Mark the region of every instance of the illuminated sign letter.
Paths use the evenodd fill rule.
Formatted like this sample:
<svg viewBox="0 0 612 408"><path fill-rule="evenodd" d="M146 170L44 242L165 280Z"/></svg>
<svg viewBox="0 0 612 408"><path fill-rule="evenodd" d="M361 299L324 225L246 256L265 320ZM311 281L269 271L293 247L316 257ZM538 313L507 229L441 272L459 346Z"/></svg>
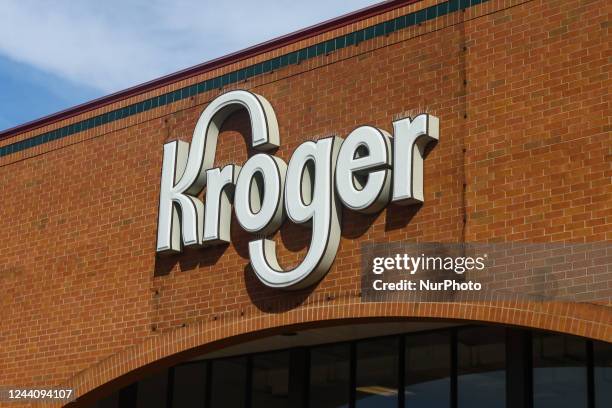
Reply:
<svg viewBox="0 0 612 408"><path fill-rule="evenodd" d="M243 229L248 232L252 233L269 234L275 231L281 226L283 219L283 190L287 168L285 162L276 157L264 154L257 154L250 158L243 166L236 185L234 206L237 219Z"/></svg>
<svg viewBox="0 0 612 408"><path fill-rule="evenodd" d="M229 243L230 239L231 207L230 196L231 198L240 170L240 166L232 165L226 165L223 169L215 168L206 171L206 180L207 188L205 205L203 243L211 245Z"/></svg>
<svg viewBox="0 0 612 408"><path fill-rule="evenodd" d="M423 158L426 146L431 142L439 140L439 121L437 117L427 114L421 114L413 120L407 118L393 122L394 134L394 173L392 201L402 204L409 204L424 202L423 179Z"/></svg>
<svg viewBox="0 0 612 408"><path fill-rule="evenodd" d="M390 137L386 132L370 126L361 126L350 133L341 148L339 153L336 172L336 187L341 201L347 208L357 211L372 213L380 210L388 203L391 174L390 166L391 156L391 146Z"/></svg>

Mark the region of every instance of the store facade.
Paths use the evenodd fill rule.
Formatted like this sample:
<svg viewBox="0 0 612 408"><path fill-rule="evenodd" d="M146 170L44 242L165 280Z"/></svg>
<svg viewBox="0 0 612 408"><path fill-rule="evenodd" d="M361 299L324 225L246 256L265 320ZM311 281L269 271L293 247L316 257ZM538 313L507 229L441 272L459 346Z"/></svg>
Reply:
<svg viewBox="0 0 612 408"><path fill-rule="evenodd" d="M510 407L533 406L545 407L608 406L610 402L610 344L559 334L500 327L466 325L430 329L436 325L397 323L388 324L371 323L366 326L343 326L334 330L315 330L285 333L273 340L246 345L188 361L157 372L127 386L98 402L97 407L135 406L140 407L295 407L470 407L479 406ZM329 342L329 336L338 337L341 330L359 336L357 340ZM403 329L413 332L370 336L374 333L396 332ZM272 351L244 353L250 349L265 349L272 347ZM315 340L324 343L310 345Z"/></svg>
<svg viewBox="0 0 612 408"><path fill-rule="evenodd" d="M552 407L606 407L612 405L612 279L610 272L612 198L609 87L609 33L605 1L425 0L381 4L1 133L0 164L2 232L0 274L3 290L0 346L0 384L18 387L73 388L78 399L54 403L74 407ZM427 297L413 298L394 289L378 290L391 267L398 269L410 245L421 245L414 260L451 259L458 283L471 289L435 290L427 286ZM468 283L477 277L486 289L477 293ZM487 251L461 245L472 243L488 243Z"/></svg>

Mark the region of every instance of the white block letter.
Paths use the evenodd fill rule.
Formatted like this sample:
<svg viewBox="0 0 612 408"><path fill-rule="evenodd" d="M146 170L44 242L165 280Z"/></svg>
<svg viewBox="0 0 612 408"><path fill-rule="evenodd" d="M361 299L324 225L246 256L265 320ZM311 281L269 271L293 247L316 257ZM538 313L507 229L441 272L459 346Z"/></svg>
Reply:
<svg viewBox="0 0 612 408"><path fill-rule="evenodd" d="M394 151L393 190L392 201L402 204L410 204L424 201L423 180L423 157L427 144L439 140L439 121L437 117L422 113L413 120L408 118L393 122L394 132Z"/></svg>
<svg viewBox="0 0 612 408"><path fill-rule="evenodd" d="M223 169L215 168L206 171L207 188L206 193L203 242L207 244L224 244L230 242L231 208L231 201L234 191L234 187L240 171L240 167L235 165L227 165Z"/></svg>
<svg viewBox="0 0 612 408"><path fill-rule="evenodd" d="M370 213L379 211L388 203L390 186L391 172L389 166L391 159L391 149L390 136L383 131L370 126L361 126L350 133L343 143L338 156L336 174L336 188L340 199L345 206L352 210Z"/></svg>
<svg viewBox="0 0 612 408"><path fill-rule="evenodd" d="M269 234L277 230L283 222L283 190L287 168L285 162L276 157L264 154L258 154L251 157L242 168L236 184L234 206L237 219L243 229L252 233Z"/></svg>

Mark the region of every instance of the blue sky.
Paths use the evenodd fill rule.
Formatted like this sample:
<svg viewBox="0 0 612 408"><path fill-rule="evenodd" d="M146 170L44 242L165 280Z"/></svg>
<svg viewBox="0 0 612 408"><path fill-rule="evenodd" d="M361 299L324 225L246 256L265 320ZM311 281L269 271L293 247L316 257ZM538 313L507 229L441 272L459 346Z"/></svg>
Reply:
<svg viewBox="0 0 612 408"><path fill-rule="evenodd" d="M0 131L70 107L75 105L244 48L258 43L378 2L370 0L311 0L302 2L279 0L236 0L227 2L196 0L79 0L2 0L0 7Z"/></svg>

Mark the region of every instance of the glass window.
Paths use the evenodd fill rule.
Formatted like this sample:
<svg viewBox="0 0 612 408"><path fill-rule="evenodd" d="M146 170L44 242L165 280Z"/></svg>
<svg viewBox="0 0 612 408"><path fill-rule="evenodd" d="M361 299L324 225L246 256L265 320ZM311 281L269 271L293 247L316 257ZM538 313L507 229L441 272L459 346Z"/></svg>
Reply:
<svg viewBox="0 0 612 408"><path fill-rule="evenodd" d="M405 408L447 407L507 407L529 405L533 396L533 408L585 407L592 402L595 408L612 407L612 344L559 334L490 326L464 326L455 328L324 345L179 364L172 369L156 373L123 388L114 394L93 403L94 408L166 408L213 408L218 407L281 408L299 406L307 400L310 407L325 408L396 408L401 402Z"/></svg>
<svg viewBox="0 0 612 408"><path fill-rule="evenodd" d="M505 407L505 392L506 382L505 359L505 329L500 327L469 327L459 329L457 333L457 375L458 408L481 406L492 407Z"/></svg>
<svg viewBox="0 0 612 408"><path fill-rule="evenodd" d="M274 408L289 407L289 351L272 353L260 354L252 356L252 390L251 395L252 399L251 406L254 408Z"/></svg>
<svg viewBox="0 0 612 408"><path fill-rule="evenodd" d="M398 407L398 382L399 360L398 356L399 342L397 337L359 341L356 346L356 407L373 408Z"/></svg>
<svg viewBox="0 0 612 408"><path fill-rule="evenodd" d="M137 389L137 402L136 406L139 408L165 408L167 405L167 395L168 375L168 371L166 370L150 376L138 382Z"/></svg>
<svg viewBox="0 0 612 408"><path fill-rule="evenodd" d="M119 405L119 394L120 393L116 392L111 395L99 401L98 402L96 406L95 404L95 408L117 408Z"/></svg>
<svg viewBox="0 0 612 408"><path fill-rule="evenodd" d="M310 353L310 369L309 406L315 408L333 408L348 407L350 395L350 346L348 343L313 348Z"/></svg>
<svg viewBox="0 0 612 408"><path fill-rule="evenodd" d="M451 370L450 341L450 331L441 331L421 334L407 335L405 339L405 407L415 408L426 407L450 407L451 382L450 380Z"/></svg>
<svg viewBox="0 0 612 408"><path fill-rule="evenodd" d="M246 357L239 357L212 361L212 368L211 391L210 406L214 408L241 407L245 406L246 387L247 375L247 361Z"/></svg>
<svg viewBox="0 0 612 408"><path fill-rule="evenodd" d="M198 362L179 365L174 368L172 403L173 408L204 408L206 392L206 371L207 367L205 362Z"/></svg>
<svg viewBox="0 0 612 408"><path fill-rule="evenodd" d="M593 341L594 361L594 378L595 400L595 405L597 408L604 407L612 407L612 344L603 342Z"/></svg>
<svg viewBox="0 0 612 408"><path fill-rule="evenodd" d="M541 408L583 407L587 405L587 379L586 356L586 341L579 338L547 333L533 333L533 390L534 408Z"/></svg>

